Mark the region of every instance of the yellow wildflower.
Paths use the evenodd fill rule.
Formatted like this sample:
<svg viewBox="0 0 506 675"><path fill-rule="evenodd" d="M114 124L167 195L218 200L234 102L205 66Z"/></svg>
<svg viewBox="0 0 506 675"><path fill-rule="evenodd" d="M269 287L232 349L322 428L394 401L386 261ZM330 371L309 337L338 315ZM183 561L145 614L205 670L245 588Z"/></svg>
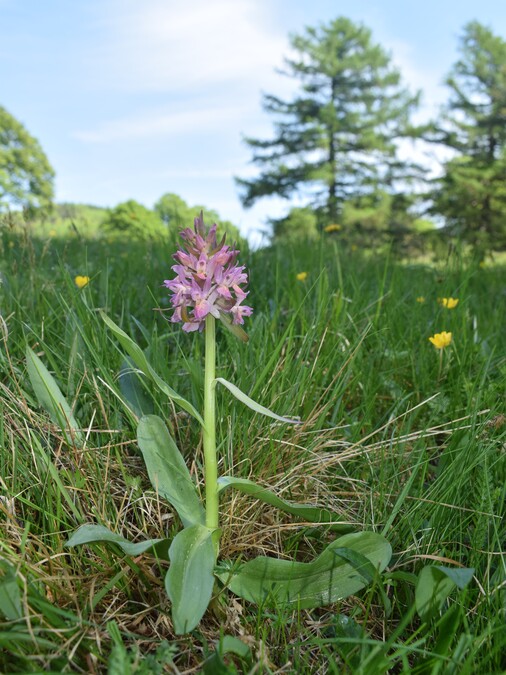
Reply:
<svg viewBox="0 0 506 675"><path fill-rule="evenodd" d="M308 275L308 273L304 271L297 274L296 277L298 281L305 281Z"/></svg>
<svg viewBox="0 0 506 675"><path fill-rule="evenodd" d="M459 301L460 300L455 298L449 297L451 298L439 298L438 301L442 306L448 309L452 309L456 307Z"/></svg>
<svg viewBox="0 0 506 675"><path fill-rule="evenodd" d="M325 227L324 228L324 232L329 233L340 231L342 229L341 225L337 224L330 224Z"/></svg>
<svg viewBox="0 0 506 675"><path fill-rule="evenodd" d="M416 298L416 302L422 304L426 301L424 296L419 296Z"/></svg>
<svg viewBox="0 0 506 675"><path fill-rule="evenodd" d="M358 249L357 245L353 244L352 243L351 250L354 252L358 250Z"/></svg>
<svg viewBox="0 0 506 675"><path fill-rule="evenodd" d="M442 349L450 345L452 341L452 333L450 332L442 331L441 333L437 333L433 336L428 338L433 345L438 349Z"/></svg>
<svg viewBox="0 0 506 675"><path fill-rule="evenodd" d="M81 276L79 275L75 277L75 283L78 288L81 289L83 288L89 283L90 279L88 276Z"/></svg>
<svg viewBox="0 0 506 675"><path fill-rule="evenodd" d="M57 233L55 229L50 229L48 234L49 234L50 237L55 237Z"/></svg>

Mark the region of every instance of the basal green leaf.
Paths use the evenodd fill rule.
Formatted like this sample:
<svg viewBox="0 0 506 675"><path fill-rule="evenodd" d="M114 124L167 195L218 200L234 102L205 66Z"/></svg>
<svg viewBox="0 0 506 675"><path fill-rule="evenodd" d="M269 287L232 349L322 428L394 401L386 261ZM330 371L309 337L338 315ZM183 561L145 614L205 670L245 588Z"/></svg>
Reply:
<svg viewBox="0 0 506 675"><path fill-rule="evenodd" d="M125 357L121 365L118 380L119 388L124 398L131 409L139 419L143 415L153 413L153 403L150 397L146 393L141 382L141 376L129 357Z"/></svg>
<svg viewBox="0 0 506 675"><path fill-rule="evenodd" d="M336 555L336 550L347 549L360 553L371 563L375 570L382 571L389 562L392 552L390 544L381 535L371 532L358 532L344 535L333 542L314 561L306 563L276 559L260 556L242 565L236 573L231 575L224 571L217 575L235 594L257 604L265 603L270 606L281 606L286 605L303 608L311 608L327 605L354 594L368 584L363 574L341 556Z"/></svg>
<svg viewBox="0 0 506 675"><path fill-rule="evenodd" d="M227 654L232 654L238 657L244 661L241 672L251 672L252 664L252 655L250 647L237 637L229 635L223 635L216 644L216 649L205 661L202 665L202 671L203 675L234 675L238 672L235 667L231 668L226 662L225 658Z"/></svg>
<svg viewBox="0 0 506 675"><path fill-rule="evenodd" d="M436 570L437 569L453 581L453 582L458 588L462 590L469 584L473 577L474 573L474 568L459 568L457 567L453 568L441 566L435 566Z"/></svg>
<svg viewBox="0 0 506 675"><path fill-rule="evenodd" d="M198 625L208 606L212 595L214 580L215 553L212 538L212 530L200 524L196 524L179 532L174 539L169 550L169 555L171 563L165 581L167 593L172 603L172 615L175 633L180 635L191 631Z"/></svg>
<svg viewBox="0 0 506 675"><path fill-rule="evenodd" d="M250 398L237 387L223 378L216 378L215 381L223 385L240 401L245 405L254 411L281 422L295 424L301 424L299 419L288 418L280 416L254 401Z"/></svg>
<svg viewBox="0 0 506 675"><path fill-rule="evenodd" d="M74 417L70 407L54 379L38 356L27 345L26 352L26 358L28 375L37 399L39 403L49 414L53 422L59 426L63 431L70 429L71 433L72 439L80 445L83 441L83 436Z"/></svg>
<svg viewBox="0 0 506 675"><path fill-rule="evenodd" d="M14 621L22 618L23 612L21 602L21 595L16 576L15 568L6 561L0 561L0 614L9 621Z"/></svg>
<svg viewBox="0 0 506 675"><path fill-rule="evenodd" d="M162 419L155 415L148 415L141 418L137 430L137 438L146 466L150 480L155 490L176 509L185 527L198 523L205 524L205 513L196 489L184 460Z"/></svg>
<svg viewBox="0 0 506 675"><path fill-rule="evenodd" d="M229 476L223 476L218 479L218 489L220 493L227 488L231 487L245 494L247 494L284 512L295 516L312 523L327 524L332 531L343 532L349 532L355 528L352 524L336 522L336 514L326 509L309 505L295 504L282 499L272 492L248 479L236 478Z"/></svg>
<svg viewBox="0 0 506 675"><path fill-rule="evenodd" d="M439 614L446 599L457 585L461 590L471 581L475 569L461 568L449 568L441 566L426 566L421 571L419 575L415 591L415 604L417 613L426 623Z"/></svg>
<svg viewBox="0 0 506 675"><path fill-rule="evenodd" d="M376 574L376 569L372 562L361 552L348 547L341 547L333 549L334 554L345 560L351 564L355 571L359 573L367 584L372 583Z"/></svg>
<svg viewBox="0 0 506 675"><path fill-rule="evenodd" d="M142 349L118 326L102 311L100 313L103 320L113 333L135 364L157 387L162 392L195 418L203 425L203 421L201 416L191 403L182 397L163 380L156 372L149 363Z"/></svg>
<svg viewBox="0 0 506 675"><path fill-rule="evenodd" d="M125 554L133 557L150 550L156 551L159 557L166 559L167 555L168 539L151 539L136 543L129 542L127 539L113 532L104 526L93 524L87 524L78 528L65 545L69 548L84 544L99 543L114 544L120 547Z"/></svg>
<svg viewBox="0 0 506 675"><path fill-rule="evenodd" d="M234 654L242 658L247 658L251 656L251 648L237 637L229 635L225 635L220 639L219 648L220 654L224 655L230 653Z"/></svg>

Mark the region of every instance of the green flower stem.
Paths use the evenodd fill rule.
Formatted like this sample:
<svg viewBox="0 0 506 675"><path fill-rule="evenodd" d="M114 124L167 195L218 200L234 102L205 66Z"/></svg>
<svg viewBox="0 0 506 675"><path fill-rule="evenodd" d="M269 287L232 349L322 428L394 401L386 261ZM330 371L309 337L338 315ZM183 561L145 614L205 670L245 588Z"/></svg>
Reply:
<svg viewBox="0 0 506 675"><path fill-rule="evenodd" d="M204 421L203 436L205 479L206 513L206 524L209 528L217 529L219 525L217 470L216 436L215 423L215 373L216 351L215 328L215 318L209 313L206 318L205 329L205 368L204 391Z"/></svg>
<svg viewBox="0 0 506 675"><path fill-rule="evenodd" d="M443 353L444 349L440 349L439 352L439 364L437 382L438 384L441 380L443 367Z"/></svg>

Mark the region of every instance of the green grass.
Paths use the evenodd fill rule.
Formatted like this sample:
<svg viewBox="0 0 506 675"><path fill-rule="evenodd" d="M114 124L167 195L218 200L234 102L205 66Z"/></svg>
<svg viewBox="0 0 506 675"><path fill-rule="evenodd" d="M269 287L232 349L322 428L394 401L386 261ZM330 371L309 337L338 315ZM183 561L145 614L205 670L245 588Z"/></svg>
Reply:
<svg viewBox="0 0 506 675"><path fill-rule="evenodd" d="M4 229L1 234L0 465L0 573L4 591L10 573L21 591L21 619L0 618L0 671L5 672L107 672L146 672L199 671L224 634L238 637L251 647L251 661L224 655L229 671L336 673L499 673L505 670L506 587L504 506L506 494L505 395L504 266L479 267L456 253L432 266L341 248L336 237L315 245L257 251L240 258L250 271L250 303L256 310L247 327L251 339L247 347L222 332L218 336L218 375L230 380L261 403L282 415L299 415L304 423L294 428L273 424L220 391L218 402L220 473L232 473L270 485L284 498L332 507L340 519L386 534L395 552L387 573L355 597L319 610L295 612L264 610L229 596L220 615L210 611L192 637L174 637L160 563L146 554L134 560L97 545L68 551L63 544L81 522L99 522L133 540L177 532L177 518L151 489L135 441L136 420L141 412L154 412L167 420L201 490L202 452L198 430L189 417L144 384L141 398L133 402L131 392L140 382L125 369L124 357L97 313L101 307L143 347L156 371L199 409L202 405L203 338L166 321L169 303L161 282L169 277L174 241L155 246L85 239L79 234L37 238ZM225 494L222 503L222 558L230 559L264 554L309 559L321 551L331 535L307 529L247 497ZM28 343L56 378L88 438L83 448L74 447L38 407L27 375L24 353ZM415 575L427 564L474 567L474 579L465 590L453 592L437 617L425 624L413 612ZM427 338L442 329L453 333L453 343L440 357ZM76 274L91 276L90 285L79 291L72 282ZM436 298L459 297L455 310L442 309ZM295 278L301 270L309 273L304 283Z"/></svg>

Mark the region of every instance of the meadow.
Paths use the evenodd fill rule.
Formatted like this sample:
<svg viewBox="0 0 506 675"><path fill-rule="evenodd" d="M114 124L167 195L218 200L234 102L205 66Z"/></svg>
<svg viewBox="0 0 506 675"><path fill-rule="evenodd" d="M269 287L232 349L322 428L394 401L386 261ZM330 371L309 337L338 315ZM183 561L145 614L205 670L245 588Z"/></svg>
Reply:
<svg viewBox="0 0 506 675"><path fill-rule="evenodd" d="M147 243L83 238L77 230L70 236L39 236L5 228L1 231L0 475L0 671L6 673L62 672L115 674L170 672L239 673L502 673L506 668L506 561L505 556L506 432L505 266L489 261L481 265L456 248L429 264L341 245L338 232L308 244L277 246L240 254L250 273L248 302L255 310L245 323L250 343L244 344L225 331L218 331L217 373L278 414L300 417L301 425L274 424L220 391L217 404L219 470L269 485L283 499L324 506L336 513L336 519L386 536L394 552L388 568L356 595L314 610L258 607L223 591L219 607L211 608L191 635L175 636L162 574L167 564L148 554L129 558L97 543L69 550L63 545L82 523L100 523L136 542L141 537L171 536L179 527L177 514L151 489L134 432L140 415L153 412L168 422L194 479L202 491L202 448L199 427L134 368L98 313L101 309L141 346L154 370L198 409L202 408L204 338L169 322L169 299L162 280L171 278L176 232L163 242ZM256 555L312 560L334 536L326 528L297 522L249 496L226 492L221 501L221 559L248 559ZM81 447L57 426L39 404L26 370L26 345L38 355L62 390L86 438ZM473 569L469 584L451 588L433 617L424 620L415 610L415 592L422 568ZM428 338L443 331L452 332L452 344L438 351ZM455 308L444 307L438 298L458 298ZM90 277L82 289L74 283L77 275Z"/></svg>

